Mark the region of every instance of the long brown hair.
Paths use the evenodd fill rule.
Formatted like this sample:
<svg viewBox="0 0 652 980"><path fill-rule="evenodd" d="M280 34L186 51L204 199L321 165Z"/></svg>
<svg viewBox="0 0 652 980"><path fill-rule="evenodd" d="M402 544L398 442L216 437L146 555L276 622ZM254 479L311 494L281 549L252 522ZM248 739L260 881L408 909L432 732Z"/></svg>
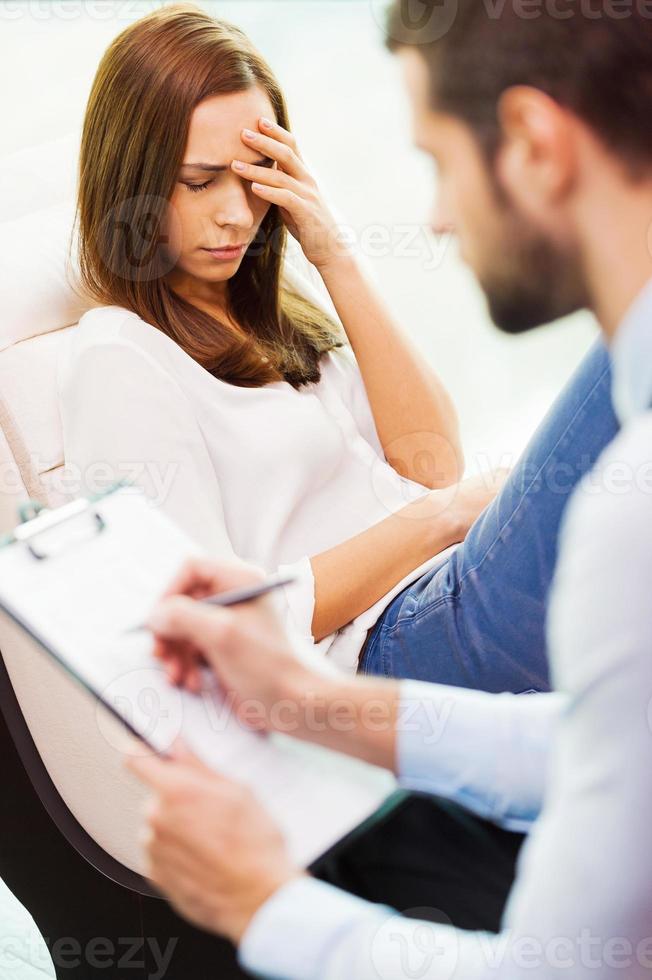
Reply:
<svg viewBox="0 0 652 980"><path fill-rule="evenodd" d="M76 212L78 263L82 286L99 304L123 306L168 335L199 363L218 378L240 386L257 387L282 377L296 388L319 379L321 354L344 343L341 327L307 299L280 284L287 233L277 208L272 204L228 288L228 313L245 329L242 334L172 291L164 276L174 266L161 231L185 149L193 107L211 95L243 91L257 84L266 90L281 126L290 128L282 90L264 60L240 28L212 17L190 3L178 3L156 10L129 26L113 40L100 62L89 97L82 130Z"/></svg>

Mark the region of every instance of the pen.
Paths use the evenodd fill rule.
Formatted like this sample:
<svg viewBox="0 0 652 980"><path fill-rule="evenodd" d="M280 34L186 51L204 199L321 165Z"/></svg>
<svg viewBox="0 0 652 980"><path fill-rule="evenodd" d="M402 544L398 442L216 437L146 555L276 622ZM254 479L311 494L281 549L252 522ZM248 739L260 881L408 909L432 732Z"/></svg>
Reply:
<svg viewBox="0 0 652 980"><path fill-rule="evenodd" d="M249 601L295 581L295 576L281 576L277 574L269 577L263 582L253 586L230 590L208 596L197 601L204 604L220 606L229 606ZM145 622L140 625L128 628L125 632L130 633L150 629Z"/></svg>

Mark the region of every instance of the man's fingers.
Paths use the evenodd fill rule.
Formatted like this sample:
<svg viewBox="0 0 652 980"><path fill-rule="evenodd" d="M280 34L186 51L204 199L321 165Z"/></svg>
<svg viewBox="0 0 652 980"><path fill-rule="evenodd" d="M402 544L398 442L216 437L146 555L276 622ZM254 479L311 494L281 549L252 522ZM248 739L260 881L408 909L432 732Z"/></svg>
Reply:
<svg viewBox="0 0 652 980"><path fill-rule="evenodd" d="M148 786L157 791L163 791L171 785L174 775L170 770L169 762L154 755L149 756L128 756L125 760L125 767Z"/></svg>
<svg viewBox="0 0 652 980"><path fill-rule="evenodd" d="M228 609L216 606L206 606L186 596L177 595L163 600L151 612L148 621L148 625L159 639L188 643L203 654L219 645L229 629L233 620L233 613Z"/></svg>
<svg viewBox="0 0 652 980"><path fill-rule="evenodd" d="M199 693L204 685L204 679L202 673L202 668L208 665L205 656L192 644L184 641L168 640L160 636L155 636L153 654L160 663L165 673L168 683L175 686L184 688L192 693Z"/></svg>
<svg viewBox="0 0 652 980"><path fill-rule="evenodd" d="M218 781L223 778L217 773L204 764L192 751L185 742L180 735L175 740L171 748L172 758L178 762L183 763L189 767L206 775L213 777Z"/></svg>
<svg viewBox="0 0 652 980"><path fill-rule="evenodd" d="M179 594L191 594L198 590L205 590L205 594L209 594L214 586L217 575L214 563L203 559L189 559L183 563L165 591L164 596L169 596Z"/></svg>
<svg viewBox="0 0 652 980"><path fill-rule="evenodd" d="M184 563L164 593L164 597L176 595L190 595L197 598L238 587L256 583L262 575L259 570L237 560L219 563L208 559L193 558Z"/></svg>
<svg viewBox="0 0 652 980"><path fill-rule="evenodd" d="M125 767L154 791L157 796L162 797L183 787L187 790L197 785L197 775L208 779L213 789L227 790L233 781L205 765L188 747L181 739L177 738L171 748L171 758L165 759L155 756L130 756L125 759Z"/></svg>

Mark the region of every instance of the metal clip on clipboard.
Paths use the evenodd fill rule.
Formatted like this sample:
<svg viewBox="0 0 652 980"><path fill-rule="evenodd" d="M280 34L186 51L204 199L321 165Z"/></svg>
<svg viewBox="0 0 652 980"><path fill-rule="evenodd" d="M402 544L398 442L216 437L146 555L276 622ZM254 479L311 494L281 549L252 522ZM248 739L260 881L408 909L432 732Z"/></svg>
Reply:
<svg viewBox="0 0 652 980"><path fill-rule="evenodd" d="M82 535L76 534L73 538L67 537L65 546L81 537L85 537L89 531L93 534L98 534L104 529L105 523L100 514L94 509L88 500L81 499L54 511L46 510L40 512L38 516L15 528L13 533L15 541L24 543L35 559L42 560L51 557L63 548L48 550L37 547L36 541L44 535L48 535L54 533L55 537L60 537L59 533L66 525L66 530L71 526L71 522L77 522L83 518L85 523L90 519L90 527L86 527Z"/></svg>
<svg viewBox="0 0 652 980"><path fill-rule="evenodd" d="M3 543L11 541L24 543L35 559L42 560L52 557L72 544L99 534L105 529L106 523L93 504L121 488L128 485L127 481L120 481L105 492L89 498L80 498L54 510L45 508L37 502L30 501L20 508L21 522ZM45 550L43 546L37 546L37 540L53 535L63 541L61 546L54 550ZM79 526L81 521L80 533L61 535L62 530L66 532Z"/></svg>

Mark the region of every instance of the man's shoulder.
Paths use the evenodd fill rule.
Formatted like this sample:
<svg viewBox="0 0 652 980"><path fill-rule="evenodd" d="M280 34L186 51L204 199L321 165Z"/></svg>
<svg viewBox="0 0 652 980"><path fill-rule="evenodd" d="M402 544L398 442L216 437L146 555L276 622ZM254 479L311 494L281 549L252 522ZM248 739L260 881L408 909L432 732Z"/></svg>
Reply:
<svg viewBox="0 0 652 980"><path fill-rule="evenodd" d="M595 527L596 520L616 520L622 529L634 525L644 517L648 519L652 505L652 409L636 416L626 423L617 435L603 451L593 467L579 483L569 506L566 533L571 533L578 523L586 530L588 525ZM652 521L648 527L652 537Z"/></svg>
<svg viewBox="0 0 652 980"><path fill-rule="evenodd" d="M568 506L562 528L557 566L550 601L548 628L554 683L561 689L578 692L601 679L613 678L615 666L631 665L642 655L649 668L649 650L652 643L652 618L649 613L652 572L652 411L644 413L628 422L600 456L592 470L579 483Z"/></svg>
<svg viewBox="0 0 652 980"><path fill-rule="evenodd" d="M652 458L652 406L651 408L634 416L627 422L623 426L615 437L604 450L604 455L609 458L615 455L641 462Z"/></svg>
<svg viewBox="0 0 652 980"><path fill-rule="evenodd" d="M562 576L579 589L581 581L592 586L594 597L606 587L623 586L642 576L652 582L652 410L633 417L603 451L593 467L579 482L568 505L561 528L557 580Z"/></svg>

